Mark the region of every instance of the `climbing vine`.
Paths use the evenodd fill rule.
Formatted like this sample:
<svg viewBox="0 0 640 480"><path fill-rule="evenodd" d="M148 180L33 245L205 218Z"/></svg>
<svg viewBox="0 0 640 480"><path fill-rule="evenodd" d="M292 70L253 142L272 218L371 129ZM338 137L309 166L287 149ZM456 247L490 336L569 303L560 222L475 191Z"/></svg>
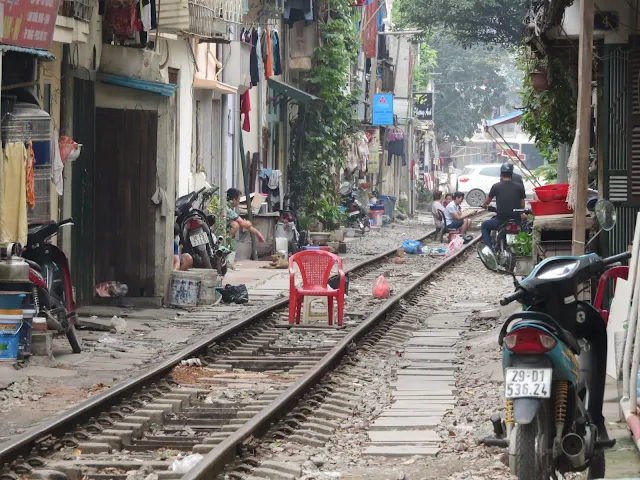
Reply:
<svg viewBox="0 0 640 480"><path fill-rule="evenodd" d="M312 68L306 79L306 90L322 100L298 107L298 114L292 122L293 134L295 138L289 169L289 187L298 208L302 214L310 215L314 214L323 201L336 202L336 193L331 174L331 168L344 166L346 159L346 149L344 140L355 132L357 122L355 106L357 101L357 93L349 89L351 81L350 72L351 61L355 61L357 53L356 31L349 6L349 0L329 0L319 16L318 25L320 36L319 46L315 49L312 61Z"/></svg>

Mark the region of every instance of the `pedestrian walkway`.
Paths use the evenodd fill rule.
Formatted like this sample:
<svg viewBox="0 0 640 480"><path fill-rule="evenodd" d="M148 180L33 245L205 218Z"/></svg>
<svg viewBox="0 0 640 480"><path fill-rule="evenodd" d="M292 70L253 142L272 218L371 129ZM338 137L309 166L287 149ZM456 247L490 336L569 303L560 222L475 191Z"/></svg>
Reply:
<svg viewBox="0 0 640 480"><path fill-rule="evenodd" d="M401 368L396 371L397 378L394 384L393 401L371 425L368 433L370 441L364 453L371 456L410 456L415 455L432 456L439 452L442 439L437 432L437 428L447 412L453 409L456 401L455 374L457 359L455 346L458 342L471 308L488 307L488 305L453 304L449 310L435 313L426 320L428 328L413 332L412 336L405 344L403 357L405 361Z"/></svg>

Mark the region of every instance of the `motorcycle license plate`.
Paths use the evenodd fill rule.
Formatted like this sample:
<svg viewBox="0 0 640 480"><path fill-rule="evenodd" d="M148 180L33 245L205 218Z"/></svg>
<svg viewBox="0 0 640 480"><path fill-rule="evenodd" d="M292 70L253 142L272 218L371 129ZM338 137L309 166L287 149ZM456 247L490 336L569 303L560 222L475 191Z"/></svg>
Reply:
<svg viewBox="0 0 640 480"><path fill-rule="evenodd" d="M190 236L190 242L193 247L196 247L208 243L208 239L206 234L204 233L197 233Z"/></svg>
<svg viewBox="0 0 640 480"><path fill-rule="evenodd" d="M506 236L506 240L508 245L512 245L514 243L515 239L515 235L513 234L507 234Z"/></svg>
<svg viewBox="0 0 640 480"><path fill-rule="evenodd" d="M514 368L507 368L505 371L505 398L550 398L551 394L552 374L552 369L536 369Z"/></svg>

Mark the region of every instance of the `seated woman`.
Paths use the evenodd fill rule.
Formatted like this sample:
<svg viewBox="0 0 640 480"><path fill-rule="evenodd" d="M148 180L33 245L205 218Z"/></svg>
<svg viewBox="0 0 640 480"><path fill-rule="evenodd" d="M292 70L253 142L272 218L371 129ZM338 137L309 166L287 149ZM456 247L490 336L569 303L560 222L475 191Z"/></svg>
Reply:
<svg viewBox="0 0 640 480"><path fill-rule="evenodd" d="M193 266L193 260L192 256L187 253L180 253L179 243L177 239L174 239L174 249L173 266L173 270L180 270L185 271L189 269Z"/></svg>
<svg viewBox="0 0 640 480"><path fill-rule="evenodd" d="M228 205L226 208L226 214L230 237L234 237L239 228L240 230L246 232L250 232L255 234L260 243L264 243L265 241L264 236L257 230L252 225L250 221L240 218L240 217L235 210L239 205L242 192L240 190L233 188L227 189L227 199Z"/></svg>

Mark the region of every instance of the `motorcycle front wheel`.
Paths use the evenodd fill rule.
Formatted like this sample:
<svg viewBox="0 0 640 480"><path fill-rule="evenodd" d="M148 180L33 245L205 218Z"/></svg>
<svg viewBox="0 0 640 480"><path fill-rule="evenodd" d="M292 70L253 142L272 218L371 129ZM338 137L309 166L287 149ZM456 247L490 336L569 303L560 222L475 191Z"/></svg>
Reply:
<svg viewBox="0 0 640 480"><path fill-rule="evenodd" d="M516 437L515 470L519 480L549 480L551 477L550 455L540 453L550 451L549 445L552 431L547 412L550 411L547 404L541 406L533 421L529 424L525 425L519 424Z"/></svg>
<svg viewBox="0 0 640 480"><path fill-rule="evenodd" d="M66 334L67 339L72 349L73 353L77 354L82 352L82 348L78 339L76 330L74 324L70 324Z"/></svg>

